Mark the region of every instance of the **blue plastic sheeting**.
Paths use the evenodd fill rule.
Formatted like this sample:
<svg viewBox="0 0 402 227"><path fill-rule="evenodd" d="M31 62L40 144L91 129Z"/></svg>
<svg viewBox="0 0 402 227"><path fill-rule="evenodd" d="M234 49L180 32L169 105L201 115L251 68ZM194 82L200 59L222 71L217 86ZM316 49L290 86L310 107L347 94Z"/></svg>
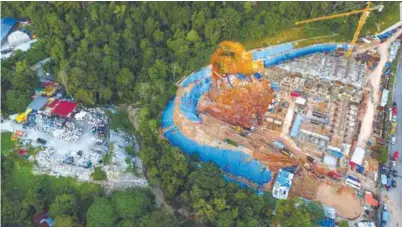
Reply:
<svg viewBox="0 0 402 227"><path fill-rule="evenodd" d="M297 166L292 166L288 167L282 168L282 170L292 173L296 173L295 172L297 168Z"/></svg>
<svg viewBox="0 0 402 227"><path fill-rule="evenodd" d="M324 219L319 221L318 224L321 227L335 227L335 223L334 219L326 218Z"/></svg>
<svg viewBox="0 0 402 227"><path fill-rule="evenodd" d="M162 128L171 127L164 135L172 145L179 148L189 155L198 154L201 161L206 162L211 161L224 171L238 177L242 177L261 186L271 180L271 172L263 165L259 161L255 160L250 156L239 150L223 149L216 147L199 144L183 135L179 129L174 124L173 118L174 98L167 105L162 115ZM181 98L179 106L182 113L186 118L194 122L200 122L196 109L199 98L209 90L211 81L210 75L211 71L210 65L188 76L180 85L185 87L194 82L198 82ZM333 51L340 47L347 49L347 45L323 44L292 51L279 56L272 57L271 59L264 61L264 66L268 67L293 58L303 56L317 52ZM293 44L284 44L270 48L266 48L262 51L253 52L253 57L261 58L287 51L293 48ZM298 115L293 126L291 136L297 136L303 117L302 115ZM255 79L261 78L261 74L254 74Z"/></svg>
<svg viewBox="0 0 402 227"><path fill-rule="evenodd" d="M347 49L349 45L345 44L340 44L342 45L334 44L320 44L309 47L302 48L291 51L282 55L280 55L264 60L264 67L266 68L295 58L302 57L307 55L316 53L321 52L329 52L334 51L338 48L342 48Z"/></svg>
<svg viewBox="0 0 402 227"><path fill-rule="evenodd" d="M270 82L270 84L271 88L275 91L273 92L276 92L280 91L280 85L274 82Z"/></svg>
<svg viewBox="0 0 402 227"><path fill-rule="evenodd" d="M293 44L291 43L286 43L278 45L269 47L268 47L258 50L252 52L252 56L254 60L257 60L266 58L272 55L279 54L290 50L293 49Z"/></svg>
<svg viewBox="0 0 402 227"><path fill-rule="evenodd" d="M229 183L234 183L238 184L240 188L252 189L257 193L255 194L262 195L264 194L264 192L252 187L249 186L251 185L246 184L231 177L225 174L222 176L224 176L224 180Z"/></svg>
<svg viewBox="0 0 402 227"><path fill-rule="evenodd" d="M196 109L198 102L199 98L209 90L211 84L211 80L208 76L208 78L205 78L195 85L190 91L190 92L184 94L180 102L180 109L184 116L189 120L195 122L201 122L200 118L198 117L197 108Z"/></svg>
<svg viewBox="0 0 402 227"><path fill-rule="evenodd" d="M181 84L181 86L185 87L194 82L200 80L210 77L211 72L211 68L210 66L206 66L200 70L189 75Z"/></svg>
<svg viewBox="0 0 402 227"><path fill-rule="evenodd" d="M260 78L261 80L262 76L260 73L256 73L255 72L254 77L259 80Z"/></svg>
<svg viewBox="0 0 402 227"><path fill-rule="evenodd" d="M333 150L330 150L330 154L335 157L338 158L338 159L343 157L343 154L341 152Z"/></svg>
<svg viewBox="0 0 402 227"><path fill-rule="evenodd" d="M173 116L175 95L168 103L166 108L165 109L162 114L162 120L161 124L162 128L170 127L170 126L174 125Z"/></svg>
<svg viewBox="0 0 402 227"><path fill-rule="evenodd" d="M364 166L358 165L356 165L356 171L359 173L363 173L364 171Z"/></svg>
<svg viewBox="0 0 402 227"><path fill-rule="evenodd" d="M240 79L241 80L247 79L245 78L247 77L243 74L236 74L236 78Z"/></svg>
<svg viewBox="0 0 402 227"><path fill-rule="evenodd" d="M27 108L29 108L33 110L40 110L45 104L46 106L46 104L48 100L46 97L40 96L39 96L30 103Z"/></svg>
<svg viewBox="0 0 402 227"><path fill-rule="evenodd" d="M238 177L243 177L248 180L261 186L271 180L271 172L264 166L260 162L255 160L250 156L241 151L223 149L216 147L198 144L185 136L175 127L164 134L171 144L179 148L189 155L198 154L202 162L212 162L226 172ZM169 107L173 109L173 106Z"/></svg>
<svg viewBox="0 0 402 227"><path fill-rule="evenodd" d="M14 18L6 17L1 19L1 39L2 43L3 41L11 31L16 24L17 22L18 21Z"/></svg>
<svg viewBox="0 0 402 227"><path fill-rule="evenodd" d="M291 173L286 171L282 169L282 170L278 172L278 174L276 178L275 185L280 185L278 186L290 188L292 182L289 178Z"/></svg>
<svg viewBox="0 0 402 227"><path fill-rule="evenodd" d="M299 114L298 114L293 125L290 136L295 138L295 136L296 138L300 129L301 124L303 121L303 116Z"/></svg>
<svg viewBox="0 0 402 227"><path fill-rule="evenodd" d="M348 174L347 178L356 182L360 183L360 180L353 176L349 175Z"/></svg>

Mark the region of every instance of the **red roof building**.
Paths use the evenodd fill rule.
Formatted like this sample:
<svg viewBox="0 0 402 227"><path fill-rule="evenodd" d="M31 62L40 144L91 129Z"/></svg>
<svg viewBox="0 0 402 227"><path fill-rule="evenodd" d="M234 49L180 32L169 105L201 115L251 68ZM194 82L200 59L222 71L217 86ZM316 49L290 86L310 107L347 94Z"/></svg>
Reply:
<svg viewBox="0 0 402 227"><path fill-rule="evenodd" d="M59 103L55 109L54 109L52 113L61 117L69 117L69 116L74 110L77 106L78 104L74 102L70 102L62 100L63 101L59 101Z"/></svg>
<svg viewBox="0 0 402 227"><path fill-rule="evenodd" d="M52 102L47 105L47 107L52 108L54 108L58 105L59 101L58 99L54 99Z"/></svg>
<svg viewBox="0 0 402 227"><path fill-rule="evenodd" d="M377 201L374 197L373 199L373 196L371 192L366 192L365 195L365 203L372 206L377 207L378 205L378 199Z"/></svg>

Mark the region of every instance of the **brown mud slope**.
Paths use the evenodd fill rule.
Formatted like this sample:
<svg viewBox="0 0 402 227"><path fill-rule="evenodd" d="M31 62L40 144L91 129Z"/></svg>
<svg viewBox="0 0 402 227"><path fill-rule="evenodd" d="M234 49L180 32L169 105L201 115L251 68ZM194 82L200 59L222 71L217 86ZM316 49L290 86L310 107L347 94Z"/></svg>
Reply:
<svg viewBox="0 0 402 227"><path fill-rule="evenodd" d="M302 167L300 172L296 174L293 180L290 192L290 197L294 198L299 197L301 197L312 200L315 200L317 196L318 187L320 183L319 179L318 179L312 175L307 173Z"/></svg>
<svg viewBox="0 0 402 227"><path fill-rule="evenodd" d="M248 81L246 86L230 88L226 88L213 93L213 98L210 93L203 96L200 100L197 107L199 112L208 114L219 120L220 120L232 125L240 126L249 128L256 125L256 123L261 123L268 106L273 101L273 92L269 85L269 81L265 80L249 82ZM254 117L255 117L261 121L257 122Z"/></svg>
<svg viewBox="0 0 402 227"><path fill-rule="evenodd" d="M344 186L337 186L326 183L321 183L318 188L317 196L316 200L324 204L332 207L336 209L338 215L341 217L352 220L356 219L361 216L362 211L362 207L360 201L355 192L352 188Z"/></svg>

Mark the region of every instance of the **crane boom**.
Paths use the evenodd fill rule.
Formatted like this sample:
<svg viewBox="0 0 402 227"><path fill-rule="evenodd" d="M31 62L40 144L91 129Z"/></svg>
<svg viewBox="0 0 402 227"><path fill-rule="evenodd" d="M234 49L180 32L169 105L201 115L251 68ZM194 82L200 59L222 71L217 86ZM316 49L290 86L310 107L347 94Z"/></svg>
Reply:
<svg viewBox="0 0 402 227"><path fill-rule="evenodd" d="M358 26L354 34L354 36L351 42L346 55L347 57L351 56L353 49L353 47L356 43L359 37L361 31L369 15L371 10L370 9L371 3L369 2L364 10L364 11L361 16L359 22Z"/></svg>
<svg viewBox="0 0 402 227"><path fill-rule="evenodd" d="M314 22L324 20L332 19L340 17L348 16L352 15L366 12L367 10L372 11L378 9L375 7L373 8L368 8L370 9L364 8L366 9L356 10L354 11L337 14L325 16L309 19L297 22L295 22L295 25L297 25Z"/></svg>
<svg viewBox="0 0 402 227"><path fill-rule="evenodd" d="M310 19L297 22L294 23L297 25L304 24L318 21L331 19L336 18L353 15L355 14L362 13L361 17L360 18L358 26L355 32L352 40L350 43L347 54L345 55L348 57L350 56L353 50L353 48L357 41L359 37L361 31L371 11L376 10L377 10L381 11L383 7L382 5L378 5L374 7L372 7L372 3L368 2L366 7L364 9L358 10L337 14L315 18Z"/></svg>

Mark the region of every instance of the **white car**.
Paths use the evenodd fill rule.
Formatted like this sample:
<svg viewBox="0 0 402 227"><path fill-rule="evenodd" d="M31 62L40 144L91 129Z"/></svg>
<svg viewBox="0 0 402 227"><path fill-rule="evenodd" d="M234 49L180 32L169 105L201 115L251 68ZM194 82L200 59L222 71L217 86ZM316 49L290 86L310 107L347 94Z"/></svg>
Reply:
<svg viewBox="0 0 402 227"><path fill-rule="evenodd" d="M395 145L396 141L396 137L394 136L392 136L391 140L391 144L394 145Z"/></svg>
<svg viewBox="0 0 402 227"><path fill-rule="evenodd" d="M398 121L397 120L396 115L393 115L392 120L394 122Z"/></svg>

